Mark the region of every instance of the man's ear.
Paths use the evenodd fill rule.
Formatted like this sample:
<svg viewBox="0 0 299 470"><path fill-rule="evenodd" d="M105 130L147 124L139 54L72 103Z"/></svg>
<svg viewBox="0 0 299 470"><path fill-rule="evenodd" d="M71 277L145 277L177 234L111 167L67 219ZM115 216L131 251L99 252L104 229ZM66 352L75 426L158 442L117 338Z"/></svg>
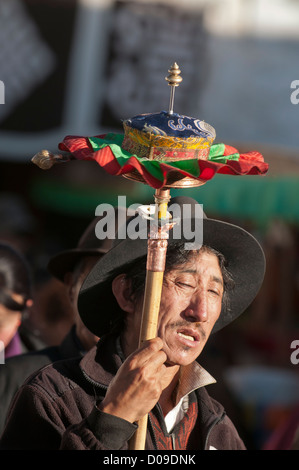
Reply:
<svg viewBox="0 0 299 470"><path fill-rule="evenodd" d="M126 274L121 274L112 280L112 291L121 309L126 312L131 313L134 311L135 307L134 301L132 299L131 284L131 280L126 278Z"/></svg>

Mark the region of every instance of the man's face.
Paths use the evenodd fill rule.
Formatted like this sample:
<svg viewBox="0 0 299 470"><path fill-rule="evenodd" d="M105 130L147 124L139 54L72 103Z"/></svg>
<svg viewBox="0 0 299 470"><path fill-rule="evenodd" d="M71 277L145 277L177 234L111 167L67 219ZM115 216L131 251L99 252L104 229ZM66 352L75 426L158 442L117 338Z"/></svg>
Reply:
<svg viewBox="0 0 299 470"><path fill-rule="evenodd" d="M166 273L164 277L160 308L158 327L158 335L164 342L164 350L168 357L167 364L172 365L186 365L191 363L199 356L205 345L213 327L219 316L221 311L223 291L223 280L217 256L207 251L203 251L195 254L183 265Z"/></svg>

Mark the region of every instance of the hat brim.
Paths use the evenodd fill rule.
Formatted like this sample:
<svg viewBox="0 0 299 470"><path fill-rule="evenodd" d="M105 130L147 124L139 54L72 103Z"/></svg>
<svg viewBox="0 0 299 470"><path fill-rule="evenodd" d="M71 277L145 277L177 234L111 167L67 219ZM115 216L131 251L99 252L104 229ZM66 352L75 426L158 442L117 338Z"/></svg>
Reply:
<svg viewBox="0 0 299 470"><path fill-rule="evenodd" d="M245 230L235 225L214 219L203 218L203 244L215 249L225 256L227 263L227 268L235 283L234 289L230 296L229 309L223 308L219 318L214 327L213 333L223 328L242 314L255 298L263 282L265 271L265 258L263 250L257 240ZM120 242L99 260L89 274L82 285L78 300L78 309L83 322L98 337L110 331L112 325L116 319L114 311L119 311L116 307L116 302L111 289L111 273L116 271L120 274L125 266L147 255L147 239L141 239L133 240L128 238ZM171 231L168 243L168 248L178 241L171 237ZM191 242L189 240L182 238L182 241Z"/></svg>
<svg viewBox="0 0 299 470"><path fill-rule="evenodd" d="M66 274L73 271L77 263L82 259L88 256L97 256L105 254L108 251L105 249L88 249L84 250L77 248L74 249L66 250L52 257L48 263L47 268L51 275L63 282Z"/></svg>

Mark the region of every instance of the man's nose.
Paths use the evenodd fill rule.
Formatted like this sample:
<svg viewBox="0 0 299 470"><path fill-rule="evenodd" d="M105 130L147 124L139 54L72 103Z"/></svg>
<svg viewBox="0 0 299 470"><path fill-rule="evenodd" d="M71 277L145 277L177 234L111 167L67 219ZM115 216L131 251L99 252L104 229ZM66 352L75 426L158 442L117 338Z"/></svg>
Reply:
<svg viewBox="0 0 299 470"><path fill-rule="evenodd" d="M208 320L208 306L207 297L204 292L200 292L193 296L191 300L187 309L185 310L184 314L185 318L189 321L196 322L207 322Z"/></svg>

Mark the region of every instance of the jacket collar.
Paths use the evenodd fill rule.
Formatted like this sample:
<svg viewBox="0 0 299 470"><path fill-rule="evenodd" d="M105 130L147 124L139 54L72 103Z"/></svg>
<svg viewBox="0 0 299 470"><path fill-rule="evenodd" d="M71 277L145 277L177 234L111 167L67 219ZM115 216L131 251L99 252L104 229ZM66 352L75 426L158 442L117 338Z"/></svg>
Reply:
<svg viewBox="0 0 299 470"><path fill-rule="evenodd" d="M97 345L87 352L80 362L80 367L86 377L96 385L108 387L109 384L117 372L122 363L122 361L117 351L116 342L117 337L111 334L102 337L97 344Z"/></svg>
<svg viewBox="0 0 299 470"><path fill-rule="evenodd" d="M76 334L76 330L75 326L72 326L72 327L62 342L59 346L59 351L61 359L65 359L79 355L83 356L85 352L81 344L79 339Z"/></svg>

